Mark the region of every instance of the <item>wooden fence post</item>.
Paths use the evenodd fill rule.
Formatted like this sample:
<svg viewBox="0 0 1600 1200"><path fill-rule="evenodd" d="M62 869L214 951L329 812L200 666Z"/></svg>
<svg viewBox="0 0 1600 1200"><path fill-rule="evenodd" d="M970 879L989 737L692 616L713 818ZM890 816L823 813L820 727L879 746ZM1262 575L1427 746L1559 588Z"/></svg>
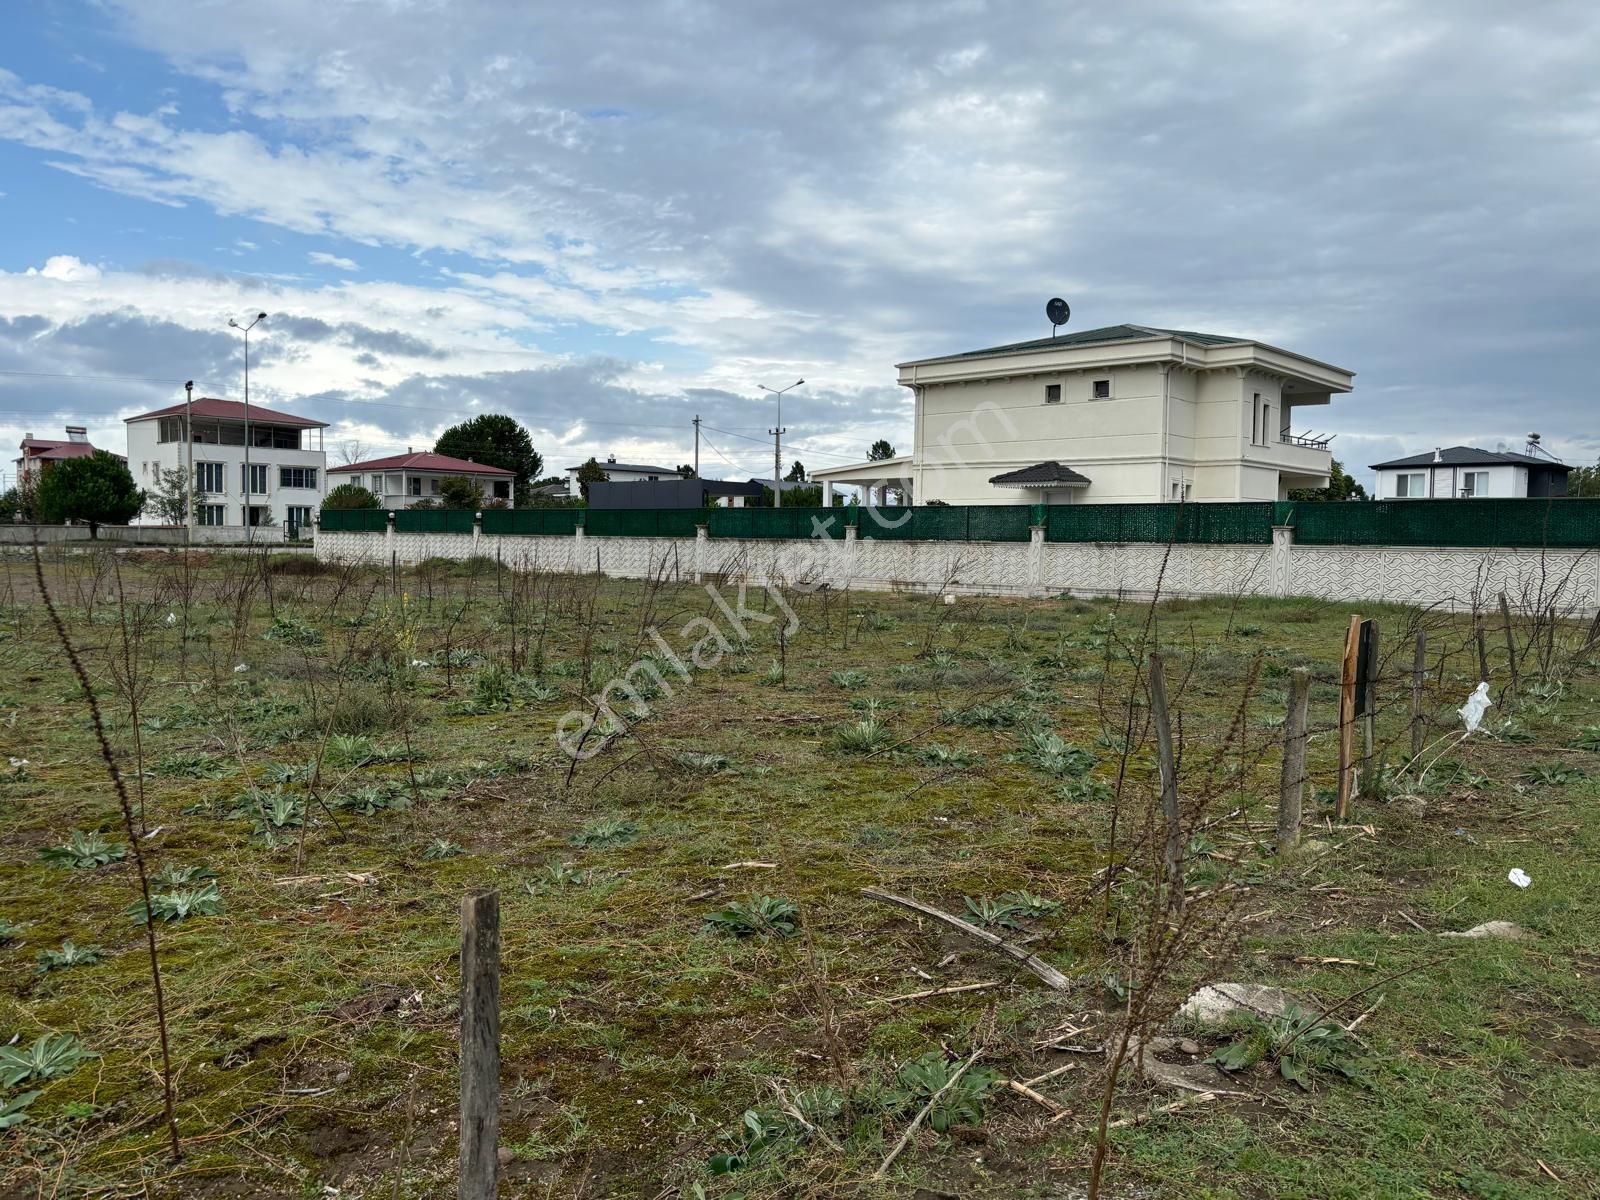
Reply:
<svg viewBox="0 0 1600 1200"><path fill-rule="evenodd" d="M1475 631L1475 638L1478 658L1479 674L1479 680L1485 682L1489 680L1489 670L1487 656L1485 632L1480 625Z"/></svg>
<svg viewBox="0 0 1600 1200"><path fill-rule="evenodd" d="M1411 755L1414 760L1421 754L1425 735L1423 708L1425 670L1426 632L1419 630L1416 636L1412 676L1411 703Z"/></svg>
<svg viewBox="0 0 1600 1200"><path fill-rule="evenodd" d="M493 889L471 893L463 898L461 911L460 1116L459 1200L494 1200L498 1171L498 1103L500 1058L498 1009L500 942L498 895Z"/></svg>
<svg viewBox="0 0 1600 1200"><path fill-rule="evenodd" d="M1342 822L1347 814L1354 769L1355 679L1359 648L1360 616L1352 616L1348 630L1341 672L1341 687L1339 717L1339 770L1336 809L1336 815Z"/></svg>
<svg viewBox="0 0 1600 1200"><path fill-rule="evenodd" d="M1376 681L1379 668L1380 652L1380 623L1374 618L1370 623L1371 628L1370 651L1367 676L1362 701L1364 712L1362 781L1370 782L1375 739L1376 703L1377 694Z"/></svg>
<svg viewBox="0 0 1600 1200"><path fill-rule="evenodd" d="M1277 827L1277 848L1280 856L1286 856L1298 846L1300 839L1305 772L1309 687L1309 671L1305 668L1296 668L1291 673L1284 743Z"/></svg>
<svg viewBox="0 0 1600 1200"><path fill-rule="evenodd" d="M1162 660L1159 653L1152 653L1149 658L1151 705L1152 720L1156 734L1162 805L1166 830L1164 859L1168 885L1168 905L1171 910L1181 912L1184 900L1183 841L1177 789L1176 770Z"/></svg>
<svg viewBox="0 0 1600 1200"><path fill-rule="evenodd" d="M1512 695L1518 694L1518 670L1516 649L1509 608L1505 593L1499 592L1499 606L1502 617L1504 637L1508 656L1508 668L1510 675L1510 690Z"/></svg>

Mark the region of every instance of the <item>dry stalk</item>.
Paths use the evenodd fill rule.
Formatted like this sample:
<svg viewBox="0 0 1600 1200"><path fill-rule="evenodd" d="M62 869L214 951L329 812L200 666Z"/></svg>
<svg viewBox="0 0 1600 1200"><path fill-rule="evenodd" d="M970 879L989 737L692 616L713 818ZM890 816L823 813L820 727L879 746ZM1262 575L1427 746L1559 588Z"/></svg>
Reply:
<svg viewBox="0 0 1600 1200"><path fill-rule="evenodd" d="M144 922L161 1048L164 1111L174 1162L182 1157L175 1115L171 1060L164 994L161 980L149 883L132 804L105 730L93 685L52 599L45 577L36 541L33 546L35 573L42 600L58 639L80 684L100 753L118 799L136 868L145 917Z"/></svg>

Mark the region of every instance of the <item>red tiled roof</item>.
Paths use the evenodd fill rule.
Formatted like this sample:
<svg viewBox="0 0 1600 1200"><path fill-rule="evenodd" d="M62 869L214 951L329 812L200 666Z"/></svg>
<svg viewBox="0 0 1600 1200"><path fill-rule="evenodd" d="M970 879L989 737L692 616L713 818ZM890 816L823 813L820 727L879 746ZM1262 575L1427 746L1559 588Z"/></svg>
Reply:
<svg viewBox="0 0 1600 1200"><path fill-rule="evenodd" d="M54 461L79 457L91 456L96 452L96 448L90 444L83 442L40 443L35 441L31 447L28 442L23 443L25 457L34 460ZM46 447L30 453L28 451L41 444Z"/></svg>
<svg viewBox="0 0 1600 1200"><path fill-rule="evenodd" d="M421 471L446 472L465 475L472 474L515 477L514 471L429 452L418 452L328 468L328 474L408 468Z"/></svg>
<svg viewBox="0 0 1600 1200"><path fill-rule="evenodd" d="M245 416L245 406L242 402L207 397L194 399L192 408L194 417L224 418L242 420ZM301 427L326 428L328 423L279 412L256 405L249 405L249 417L250 421ZM128 422L182 415L187 407L183 402L125 419Z"/></svg>

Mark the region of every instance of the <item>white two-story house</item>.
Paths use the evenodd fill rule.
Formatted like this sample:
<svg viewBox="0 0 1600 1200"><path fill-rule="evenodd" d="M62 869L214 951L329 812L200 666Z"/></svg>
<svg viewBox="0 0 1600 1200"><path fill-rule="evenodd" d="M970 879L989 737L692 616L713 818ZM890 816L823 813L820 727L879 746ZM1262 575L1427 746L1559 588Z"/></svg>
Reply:
<svg viewBox="0 0 1600 1200"><path fill-rule="evenodd" d="M194 467L195 524L215 526L311 525L327 488L322 433L327 423L238 402L215 398L196 398L192 403L192 429L186 430L186 403L181 403L126 419L129 468L139 486L152 491L161 485L159 471Z"/></svg>
<svg viewBox="0 0 1600 1200"><path fill-rule="evenodd" d="M1550 458L1507 451L1490 451L1468 446L1454 446L1371 465L1378 477L1374 499L1521 498L1566 496L1570 466ZM1537 448L1537 435L1529 448Z"/></svg>
<svg viewBox="0 0 1600 1200"><path fill-rule="evenodd" d="M496 503L505 507L514 507L515 471L426 451L417 453L409 448L406 454L337 466L331 469L333 487L352 483L371 492L383 507L390 510L409 507L424 502L439 503L444 481L453 477L467 478L476 486L485 503Z"/></svg>
<svg viewBox="0 0 1600 1200"><path fill-rule="evenodd" d="M1315 434L1313 414L1353 386L1353 372L1252 339L1134 325L1120 325L899 364L897 380L915 396L914 451L909 457L813 471L830 504L833 483L908 489L913 503L978 504L1279 500L1291 489L1327 487L1332 466L1328 440Z"/></svg>

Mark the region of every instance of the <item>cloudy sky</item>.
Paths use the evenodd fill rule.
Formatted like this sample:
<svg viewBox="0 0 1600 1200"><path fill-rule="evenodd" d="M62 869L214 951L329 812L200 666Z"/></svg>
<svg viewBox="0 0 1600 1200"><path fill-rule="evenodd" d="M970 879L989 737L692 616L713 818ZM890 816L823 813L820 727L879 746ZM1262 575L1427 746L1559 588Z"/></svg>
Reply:
<svg viewBox="0 0 1600 1200"><path fill-rule="evenodd" d="M1126 321L1254 336L1357 371L1357 391L1326 411L1347 466L1454 442L1518 447L1531 428L1572 462L1600 455L1591 363L1600 333L1600 10L1588 0L1347 0L1027 4L977 1L508 4L500 0L35 0L7 7L0 49L0 445L81 419L98 445L123 448L122 416L178 400L189 377L203 394L239 395L241 353L227 318L270 312L252 340L252 398L333 422L329 445L381 454L425 443L471 411L513 411L556 469L595 453L673 465L690 457L694 413L707 419L702 473L746 476L770 463L771 406L755 387L807 379L783 408L794 452L813 468L858 459L876 436L911 449L910 400L893 382L893 362L1045 334L1043 299L1066 295L1077 329Z"/></svg>

